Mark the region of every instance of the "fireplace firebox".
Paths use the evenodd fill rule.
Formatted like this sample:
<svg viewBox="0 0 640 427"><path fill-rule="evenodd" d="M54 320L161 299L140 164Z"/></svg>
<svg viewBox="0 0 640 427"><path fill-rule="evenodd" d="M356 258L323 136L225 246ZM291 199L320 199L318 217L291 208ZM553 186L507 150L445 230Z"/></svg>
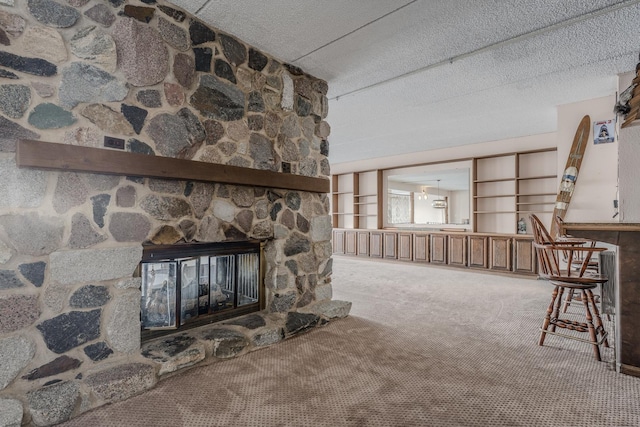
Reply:
<svg viewBox="0 0 640 427"><path fill-rule="evenodd" d="M141 337L143 341L184 329L203 325L239 316L264 309L264 285L262 263L262 250L263 244L259 241L230 242L166 245L152 245L144 246L142 259L137 272L141 279Z"/></svg>

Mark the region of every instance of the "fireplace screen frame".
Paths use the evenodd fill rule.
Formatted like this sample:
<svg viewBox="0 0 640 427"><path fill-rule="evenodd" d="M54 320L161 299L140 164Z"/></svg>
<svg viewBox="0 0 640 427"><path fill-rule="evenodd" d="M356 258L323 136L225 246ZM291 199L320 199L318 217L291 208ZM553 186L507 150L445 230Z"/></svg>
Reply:
<svg viewBox="0 0 640 427"><path fill-rule="evenodd" d="M157 337L263 310L265 306L264 263L264 242L256 240L230 242L177 244L173 245L143 245L143 254L142 259L136 271L136 276L141 277L141 305L140 318L141 338L143 342ZM193 300L196 293L198 298L190 305L182 302ZM257 278L246 271L252 271L257 268ZM249 265L249 270L241 268L241 264ZM231 270L233 275L231 281L227 270ZM253 286L257 279L257 291ZM226 274L217 274L225 269ZM214 284L214 276L219 278ZM211 299L214 294L219 298Z"/></svg>

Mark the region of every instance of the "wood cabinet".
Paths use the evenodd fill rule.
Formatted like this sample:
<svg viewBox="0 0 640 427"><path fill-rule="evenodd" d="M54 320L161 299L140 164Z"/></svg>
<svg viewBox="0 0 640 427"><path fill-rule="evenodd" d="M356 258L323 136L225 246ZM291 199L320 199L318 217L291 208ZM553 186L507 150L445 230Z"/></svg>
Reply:
<svg viewBox="0 0 640 427"><path fill-rule="evenodd" d="M384 255L384 258L389 259L398 259L397 248L397 242L398 234L394 232L383 232L384 247L383 251Z"/></svg>
<svg viewBox="0 0 640 427"><path fill-rule="evenodd" d="M381 231L333 229L333 244L334 254L388 259L419 263L428 263L475 269L484 269L504 273L513 273L523 275L533 275L537 273L537 265L532 236L450 232L408 232L396 230Z"/></svg>
<svg viewBox="0 0 640 427"><path fill-rule="evenodd" d="M488 252L487 247L488 237L484 236L469 236L469 261L468 266L474 268L483 268L483 269L488 267Z"/></svg>
<svg viewBox="0 0 640 427"><path fill-rule="evenodd" d="M489 268L493 270L498 270L507 271L511 270L511 237L503 237L493 236L489 238Z"/></svg>
<svg viewBox="0 0 640 427"><path fill-rule="evenodd" d="M398 233L398 259L404 261L413 261L413 235L410 233Z"/></svg>
<svg viewBox="0 0 640 427"><path fill-rule="evenodd" d="M535 274L537 267L536 255L532 244L534 239L530 237L517 237L513 239L514 253L514 272Z"/></svg>
<svg viewBox="0 0 640 427"><path fill-rule="evenodd" d="M354 230L349 230L345 232L345 254L350 255L357 255L357 232Z"/></svg>
<svg viewBox="0 0 640 427"><path fill-rule="evenodd" d="M369 247L370 257L377 258L383 258L383 232L370 232L370 245Z"/></svg>
<svg viewBox="0 0 640 427"><path fill-rule="evenodd" d="M367 231L357 231L357 255L361 256L368 257L370 252L370 233Z"/></svg>
<svg viewBox="0 0 640 427"><path fill-rule="evenodd" d="M447 261L447 234L431 234L430 260L431 263L438 263L445 264Z"/></svg>
<svg viewBox="0 0 640 427"><path fill-rule="evenodd" d="M429 262L429 234L414 234L413 237L414 261L417 262L425 263Z"/></svg>
<svg viewBox="0 0 640 427"><path fill-rule="evenodd" d="M458 266L466 266L467 258L467 235L448 235L448 247L449 249L448 264Z"/></svg>

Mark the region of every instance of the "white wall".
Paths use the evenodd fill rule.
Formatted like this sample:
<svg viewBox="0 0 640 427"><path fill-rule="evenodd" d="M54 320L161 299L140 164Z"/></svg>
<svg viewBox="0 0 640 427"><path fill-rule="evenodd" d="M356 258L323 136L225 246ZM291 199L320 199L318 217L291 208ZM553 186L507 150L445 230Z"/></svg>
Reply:
<svg viewBox="0 0 640 427"><path fill-rule="evenodd" d="M584 115L589 115L591 119L589 142L586 148L573 195L565 218L566 222L617 222L619 218L611 219L616 211L613 205L613 200L617 198L618 162L618 141L605 144L593 144L593 122L615 118L613 111L615 95L580 102L558 106L558 125L557 138L558 144L557 167L558 181L562 177L577 127Z"/></svg>

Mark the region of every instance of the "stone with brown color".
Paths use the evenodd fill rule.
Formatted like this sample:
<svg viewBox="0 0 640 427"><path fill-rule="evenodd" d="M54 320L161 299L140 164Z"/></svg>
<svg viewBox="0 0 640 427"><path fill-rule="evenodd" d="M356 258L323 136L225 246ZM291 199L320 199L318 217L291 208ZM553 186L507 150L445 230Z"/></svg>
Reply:
<svg viewBox="0 0 640 427"><path fill-rule="evenodd" d="M146 216L138 213L124 212L116 212L111 215L109 226L109 230L113 238L119 242L140 242L146 240L147 236L149 233L151 225Z"/></svg>
<svg viewBox="0 0 640 427"><path fill-rule="evenodd" d="M30 371L26 375L22 376L22 379L26 379L30 381L41 378L44 378L55 375L78 368L83 363L80 360L64 355L57 358L52 361Z"/></svg>
<svg viewBox="0 0 640 427"><path fill-rule="evenodd" d="M62 214L66 212L73 207L81 205L87 201L88 194L88 190L84 183L80 178L77 173L69 172L61 172L59 176L53 197L53 207L57 213Z"/></svg>
<svg viewBox="0 0 640 427"><path fill-rule="evenodd" d="M26 20L21 16L17 14L13 14L0 9L0 25L6 32L15 37L21 36L26 27Z"/></svg>
<svg viewBox="0 0 640 427"><path fill-rule="evenodd" d="M181 86L177 84L169 83L165 82L163 86L164 88L165 97L170 106L179 106L183 104L185 100L185 95L183 90Z"/></svg>
<svg viewBox="0 0 640 427"><path fill-rule="evenodd" d="M136 191L135 187L129 185L119 188L116 193L116 205L119 207L134 207L136 200Z"/></svg>
<svg viewBox="0 0 640 427"><path fill-rule="evenodd" d="M102 30L98 29L94 26L79 30L71 39L69 44L73 54L82 59L111 73L115 72L117 67L116 45L112 37Z"/></svg>
<svg viewBox="0 0 640 427"><path fill-rule="evenodd" d="M227 134L232 140L237 141L246 141L250 134L248 127L246 122L242 120L237 120L239 121L230 122L227 127Z"/></svg>
<svg viewBox="0 0 640 427"><path fill-rule="evenodd" d="M120 19L114 26L112 34L116 44L119 66L129 83L135 86L152 86L162 81L166 77L169 66L169 56L167 48L158 32L154 29L139 23L132 19Z"/></svg>
<svg viewBox="0 0 640 427"><path fill-rule="evenodd" d="M82 146L89 147L93 147L97 148L102 146L100 142L100 135L95 127L77 127L77 128L70 130L66 132L63 139L65 144Z"/></svg>
<svg viewBox="0 0 640 427"><path fill-rule="evenodd" d="M148 213L153 217L160 220L170 220L192 215L192 210L189 204L184 200L176 197L162 196L152 194L147 196L140 202L140 206L144 211Z"/></svg>
<svg viewBox="0 0 640 427"><path fill-rule="evenodd" d="M197 231L197 226L195 222L187 219L180 221L178 226L180 230L183 234L186 241L189 242L193 240Z"/></svg>
<svg viewBox="0 0 640 427"><path fill-rule="evenodd" d="M96 4L96 5L87 10L84 14L90 19L99 24L105 27L110 27L114 23L116 19L115 15L111 12L110 8L105 4Z"/></svg>
<svg viewBox="0 0 640 427"><path fill-rule="evenodd" d="M206 120L203 125L204 125L206 133L206 144L211 145L216 144L225 134L225 130L223 126L220 122L213 120Z"/></svg>
<svg viewBox="0 0 640 427"><path fill-rule="evenodd" d="M241 207L248 207L252 206L255 200L255 196L252 188L244 186L237 186L232 189L231 197L236 206Z"/></svg>
<svg viewBox="0 0 640 427"><path fill-rule="evenodd" d="M195 62L192 56L182 53L177 53L174 58L173 67L173 72L176 79L183 87L190 89L195 81L196 74L195 69Z"/></svg>
<svg viewBox="0 0 640 427"><path fill-rule="evenodd" d="M16 331L28 327L37 321L41 312L38 301L37 295L8 295L0 297L0 334L4 334Z"/></svg>
<svg viewBox="0 0 640 427"><path fill-rule="evenodd" d="M152 234L151 242L157 245L169 245L177 243L183 236L173 227L168 225L163 225Z"/></svg>
<svg viewBox="0 0 640 427"><path fill-rule="evenodd" d="M251 231L254 214L252 210L247 209L240 212L236 217L238 224L243 231L247 232Z"/></svg>
<svg viewBox="0 0 640 427"><path fill-rule="evenodd" d="M70 236L68 244L69 248L78 249L90 247L106 240L107 236L101 234L94 229L89 219L84 215L80 213L76 213L72 218L72 223Z"/></svg>
<svg viewBox="0 0 640 427"><path fill-rule="evenodd" d="M194 215L199 219L203 218L206 212L209 208L211 204L214 192L214 185L207 183L201 183L199 182L194 184L193 190L189 197L191 204L193 208Z"/></svg>
<svg viewBox="0 0 640 427"><path fill-rule="evenodd" d="M153 17L155 12L155 8L140 6L129 5L125 5L124 10L124 15L131 17L141 22L145 23L149 23Z"/></svg>
<svg viewBox="0 0 640 427"><path fill-rule="evenodd" d="M106 133L120 135L135 135L135 132L132 126L127 120L122 113L117 112L105 105L101 104L90 104L83 109L81 114L88 119Z"/></svg>

